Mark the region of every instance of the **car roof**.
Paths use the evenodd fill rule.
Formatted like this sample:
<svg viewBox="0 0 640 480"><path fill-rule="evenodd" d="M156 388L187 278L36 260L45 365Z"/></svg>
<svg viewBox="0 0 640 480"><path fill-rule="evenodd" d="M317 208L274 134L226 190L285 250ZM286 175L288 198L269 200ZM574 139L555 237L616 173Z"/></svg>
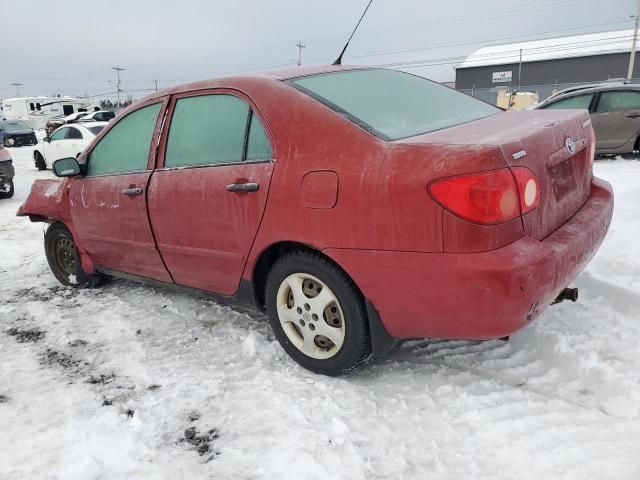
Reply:
<svg viewBox="0 0 640 480"><path fill-rule="evenodd" d="M71 126L80 126L86 128L98 126L105 126L109 124L109 122L99 121L95 121L91 122L80 122L68 125Z"/></svg>
<svg viewBox="0 0 640 480"><path fill-rule="evenodd" d="M371 67L361 66L325 65L312 65L310 66L295 66L241 74L225 76L177 85L166 89L155 92L142 99L144 101L162 97L168 95L188 91L212 88L225 88L233 87L236 82L249 80L262 81L281 81L306 76L344 71L371 69Z"/></svg>

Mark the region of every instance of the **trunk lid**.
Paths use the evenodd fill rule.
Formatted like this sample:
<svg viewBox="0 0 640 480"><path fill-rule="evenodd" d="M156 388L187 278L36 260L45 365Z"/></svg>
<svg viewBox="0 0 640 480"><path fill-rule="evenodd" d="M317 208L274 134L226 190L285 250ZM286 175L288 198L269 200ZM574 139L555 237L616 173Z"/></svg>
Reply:
<svg viewBox="0 0 640 480"><path fill-rule="evenodd" d="M480 145L494 145L500 148L507 167L521 166L530 169L536 176L540 190L540 205L522 217L525 233L537 239L544 239L569 219L583 205L590 195L592 175L592 160L594 152L594 135L588 112L584 110L533 110L529 111L513 111L502 113L463 125L402 140L398 143L436 143Z"/></svg>

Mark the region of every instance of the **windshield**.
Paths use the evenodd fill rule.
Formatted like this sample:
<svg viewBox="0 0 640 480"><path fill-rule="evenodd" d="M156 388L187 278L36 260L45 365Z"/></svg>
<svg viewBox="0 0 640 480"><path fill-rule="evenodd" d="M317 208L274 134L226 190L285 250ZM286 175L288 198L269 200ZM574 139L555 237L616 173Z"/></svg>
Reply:
<svg viewBox="0 0 640 480"><path fill-rule="evenodd" d="M90 132L94 135L96 135L105 127L103 126L93 126L91 127L87 127Z"/></svg>
<svg viewBox="0 0 640 480"><path fill-rule="evenodd" d="M379 69L365 69L322 74L292 79L288 83L313 97L373 134L386 140L395 140L446 128L480 119L501 112L498 108L449 88L421 77L393 70Z"/></svg>
<svg viewBox="0 0 640 480"><path fill-rule="evenodd" d="M8 131L27 130L31 130L30 126L23 122L15 121L16 122L13 121L9 122L5 122L0 125L2 125L2 129Z"/></svg>

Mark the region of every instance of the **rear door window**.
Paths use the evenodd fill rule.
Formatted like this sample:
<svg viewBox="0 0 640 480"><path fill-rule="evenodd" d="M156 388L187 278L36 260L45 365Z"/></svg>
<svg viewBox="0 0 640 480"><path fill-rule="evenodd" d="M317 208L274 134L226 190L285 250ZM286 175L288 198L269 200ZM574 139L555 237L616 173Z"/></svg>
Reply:
<svg viewBox="0 0 640 480"><path fill-rule="evenodd" d="M249 105L235 96L223 94L213 94L181 98L177 100L171 121L167 142L164 167L173 167L235 163L243 161L245 137L249 112Z"/></svg>
<svg viewBox="0 0 640 480"><path fill-rule="evenodd" d="M247 161L256 160L264 160L272 158L272 152L270 144L263 127L257 115L252 112L250 121L247 146L246 159Z"/></svg>
<svg viewBox="0 0 640 480"><path fill-rule="evenodd" d="M593 98L594 94L585 94L583 95L579 95L569 98L559 100L548 105L542 108L547 109L589 109L589 107Z"/></svg>
<svg viewBox="0 0 640 480"><path fill-rule="evenodd" d="M87 172L88 176L145 171L147 167L151 143L161 103L157 103L140 108L130 113L120 120L100 141L91 152L88 163Z"/></svg>
<svg viewBox="0 0 640 480"><path fill-rule="evenodd" d="M379 69L362 69L329 73L291 79L289 84L318 100L327 106L371 133L386 140L394 140L451 127L497 114L501 112L498 108L462 93L421 77L393 70Z"/></svg>
<svg viewBox="0 0 640 480"><path fill-rule="evenodd" d="M78 129L71 127L69 127L67 132L66 139L81 139L83 138L82 134Z"/></svg>
<svg viewBox="0 0 640 480"><path fill-rule="evenodd" d="M596 111L600 113L634 109L640 109L640 92L632 91L607 91L601 93Z"/></svg>

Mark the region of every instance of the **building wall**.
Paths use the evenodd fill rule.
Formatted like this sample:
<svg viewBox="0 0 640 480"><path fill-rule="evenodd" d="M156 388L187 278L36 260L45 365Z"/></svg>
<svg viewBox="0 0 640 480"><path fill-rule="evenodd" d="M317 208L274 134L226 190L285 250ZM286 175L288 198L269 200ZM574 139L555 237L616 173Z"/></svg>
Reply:
<svg viewBox="0 0 640 480"><path fill-rule="evenodd" d="M630 53L611 54L561 59L526 63L522 63L522 78L520 84L521 89L527 86L533 86L561 84L572 84L605 81L611 78L626 78ZM456 73L456 88L461 90L482 89L502 87L518 87L518 63L508 64L466 68L457 68ZM512 70L512 83L492 83L493 72ZM640 56L638 56L634 68L634 78L640 77Z"/></svg>

